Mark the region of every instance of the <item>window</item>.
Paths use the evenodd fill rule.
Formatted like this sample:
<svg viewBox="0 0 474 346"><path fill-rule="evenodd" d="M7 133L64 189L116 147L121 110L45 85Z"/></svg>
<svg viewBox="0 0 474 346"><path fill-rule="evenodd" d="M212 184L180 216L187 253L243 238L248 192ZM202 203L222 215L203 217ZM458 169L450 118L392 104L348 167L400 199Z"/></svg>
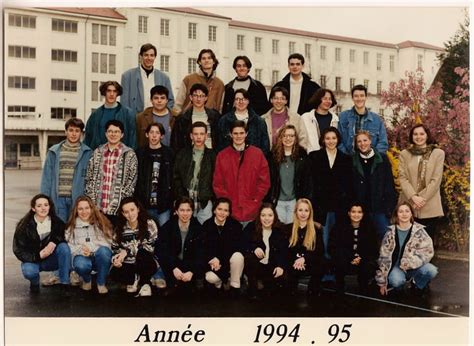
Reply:
<svg viewBox="0 0 474 346"><path fill-rule="evenodd" d="M382 81L377 81L377 94L380 95L382 91Z"/></svg>
<svg viewBox="0 0 474 346"><path fill-rule="evenodd" d="M10 13L9 16L9 26L23 27L26 28L36 28L36 17L32 16L23 15Z"/></svg>
<svg viewBox="0 0 474 346"><path fill-rule="evenodd" d="M364 65L368 65L369 63L369 52L365 51L363 53L363 63Z"/></svg>
<svg viewBox="0 0 474 346"><path fill-rule="evenodd" d="M114 54L109 54L109 74L115 74L116 72L116 55Z"/></svg>
<svg viewBox="0 0 474 346"><path fill-rule="evenodd" d="M341 60L341 48L335 48L335 61L340 62Z"/></svg>
<svg viewBox="0 0 474 346"><path fill-rule="evenodd" d="M109 45L112 46L116 46L116 27L114 26L109 26Z"/></svg>
<svg viewBox="0 0 474 346"><path fill-rule="evenodd" d="M95 44L99 44L99 24L92 24L92 43Z"/></svg>
<svg viewBox="0 0 474 346"><path fill-rule="evenodd" d="M353 63L355 62L355 51L356 53L355 49L350 49L349 55L350 57L350 62Z"/></svg>
<svg viewBox="0 0 474 346"><path fill-rule="evenodd" d="M78 23L79 22L52 18L52 29L53 31L64 32L77 33L78 31Z"/></svg>
<svg viewBox="0 0 474 346"><path fill-rule="evenodd" d="M7 116L10 118L30 118L30 119L35 117L35 110L36 110L35 106L17 105L9 105L7 108Z"/></svg>
<svg viewBox="0 0 474 346"><path fill-rule="evenodd" d="M76 117L77 113L77 109L71 108L51 107L51 119L62 119L67 120L73 117Z"/></svg>
<svg viewBox="0 0 474 346"><path fill-rule="evenodd" d="M290 41L289 44L289 54L291 54L295 53L295 50L296 42Z"/></svg>
<svg viewBox="0 0 474 346"><path fill-rule="evenodd" d="M381 108L379 110L379 114L382 118L384 115L384 110L385 109Z"/></svg>
<svg viewBox="0 0 474 346"><path fill-rule="evenodd" d="M261 81L262 79L262 71L264 70L260 69L255 69L255 78L257 81Z"/></svg>
<svg viewBox="0 0 474 346"><path fill-rule="evenodd" d="M311 44L305 44L305 53L304 53L306 58L310 59L311 57Z"/></svg>
<svg viewBox="0 0 474 346"><path fill-rule="evenodd" d="M272 53L275 54L279 54L279 40L273 39L272 42Z"/></svg>
<svg viewBox="0 0 474 346"><path fill-rule="evenodd" d="M32 143L20 143L20 156L23 157L27 157L32 156L31 152L32 147Z"/></svg>
<svg viewBox="0 0 474 346"><path fill-rule="evenodd" d="M237 50L244 50L244 35L237 35Z"/></svg>
<svg viewBox="0 0 474 346"><path fill-rule="evenodd" d="M262 38L260 37L255 37L255 52L261 52L262 48Z"/></svg>
<svg viewBox="0 0 474 346"><path fill-rule="evenodd" d="M320 84L321 88L326 88L326 75L321 75L320 78Z"/></svg>
<svg viewBox="0 0 474 346"><path fill-rule="evenodd" d="M390 72L394 72L395 64L395 57L394 55L390 55L389 60L390 68Z"/></svg>
<svg viewBox="0 0 474 346"><path fill-rule="evenodd" d="M141 33L147 33L148 31L147 32L148 21L148 17L146 16L139 16L138 19L138 32Z"/></svg>
<svg viewBox="0 0 474 346"><path fill-rule="evenodd" d="M369 87L369 80L368 79L364 79L364 83L363 83L366 89L370 88Z"/></svg>
<svg viewBox="0 0 474 346"><path fill-rule="evenodd" d="M326 58L326 46L321 46L320 49L320 58L321 60L325 60Z"/></svg>
<svg viewBox="0 0 474 346"><path fill-rule="evenodd" d="M341 77L335 77L335 88L336 92L340 92L341 90Z"/></svg>
<svg viewBox="0 0 474 346"><path fill-rule="evenodd" d="M20 46L9 45L8 48L8 56L11 57L29 59L35 59L36 57L36 47Z"/></svg>
<svg viewBox="0 0 474 346"><path fill-rule="evenodd" d="M77 62L77 53L76 51L66 50L56 49L52 49L51 54L53 62L54 61L76 62Z"/></svg>
<svg viewBox="0 0 474 346"><path fill-rule="evenodd" d="M188 23L188 38L191 39L196 39L197 37L197 24L195 23Z"/></svg>
<svg viewBox="0 0 474 346"><path fill-rule="evenodd" d="M91 101L99 101L99 82L97 81L92 81L91 84Z"/></svg>
<svg viewBox="0 0 474 346"><path fill-rule="evenodd" d="M160 70L164 72L169 72L169 64L170 56L166 55L161 55L160 58Z"/></svg>
<svg viewBox="0 0 474 346"><path fill-rule="evenodd" d="M106 74L107 72L107 54L103 53L101 53L100 56L100 73L102 73Z"/></svg>
<svg viewBox="0 0 474 346"><path fill-rule="evenodd" d="M99 69L99 53L92 53L92 72L94 73L98 73Z"/></svg>
<svg viewBox="0 0 474 346"><path fill-rule="evenodd" d="M107 45L108 43L108 26L106 25L100 25L100 44L103 45Z"/></svg>
<svg viewBox="0 0 474 346"><path fill-rule="evenodd" d="M423 68L423 55L419 54L417 56L417 68L418 70L422 70Z"/></svg>
<svg viewBox="0 0 474 346"><path fill-rule="evenodd" d="M59 91L72 92L76 92L77 90L77 82L76 80L56 79L51 79L51 90Z"/></svg>
<svg viewBox="0 0 474 346"><path fill-rule="evenodd" d="M209 27L208 40L211 42L216 42L216 40L217 26L214 26L210 25Z"/></svg>
<svg viewBox="0 0 474 346"><path fill-rule="evenodd" d="M197 59L193 58L188 58L188 74L195 73L196 71L197 63Z"/></svg>
<svg viewBox="0 0 474 346"><path fill-rule="evenodd" d="M35 89L35 77L19 76L8 76L8 88L21 89Z"/></svg>
<svg viewBox="0 0 474 346"><path fill-rule="evenodd" d="M279 71L277 70L273 70L272 73L272 85L276 84L279 80Z"/></svg>
<svg viewBox="0 0 474 346"><path fill-rule="evenodd" d="M376 67L377 71L381 71L382 67L382 55L381 53L377 53L376 58Z"/></svg>
<svg viewBox="0 0 474 346"><path fill-rule="evenodd" d="M163 36L169 36L169 28L170 20L168 19L163 19L163 17L160 21L160 35Z"/></svg>
<svg viewBox="0 0 474 346"><path fill-rule="evenodd" d="M355 78L350 78L350 87L351 91L352 89L355 85Z"/></svg>

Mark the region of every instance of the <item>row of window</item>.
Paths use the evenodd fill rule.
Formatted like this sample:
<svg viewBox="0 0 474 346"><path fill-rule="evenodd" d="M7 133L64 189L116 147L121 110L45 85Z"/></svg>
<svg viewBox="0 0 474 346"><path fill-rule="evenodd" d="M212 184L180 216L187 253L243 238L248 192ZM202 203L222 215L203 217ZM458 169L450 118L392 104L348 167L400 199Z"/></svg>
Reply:
<svg viewBox="0 0 474 346"><path fill-rule="evenodd" d="M245 39L245 35L237 34L237 50L246 50ZM254 52L262 52L262 41L263 41L262 37L254 37ZM272 39L272 54L280 54L280 40L276 39ZM311 57L311 44L304 44L304 55L307 59ZM296 53L296 42L290 40L288 50L289 54Z"/></svg>
<svg viewBox="0 0 474 346"><path fill-rule="evenodd" d="M36 115L36 106L20 105L9 105L7 108L7 116L10 118L33 119ZM73 108L51 107L51 119L68 119L72 117L77 117L77 109Z"/></svg>
<svg viewBox="0 0 474 346"><path fill-rule="evenodd" d="M94 73L115 74L116 72L116 55L114 54L99 53L93 52L92 55L92 72Z"/></svg>
<svg viewBox="0 0 474 346"><path fill-rule="evenodd" d="M36 77L18 76L8 76L8 88L19 89L36 89ZM76 92L77 90L77 80L61 79L51 79L51 90L57 91Z"/></svg>
<svg viewBox="0 0 474 346"><path fill-rule="evenodd" d="M335 77L335 86L334 90L337 92L342 92L342 77ZM325 75L320 75L320 80L319 82L322 88L326 88L327 86L327 76ZM349 90L351 90L356 84L356 79L354 78L350 78L349 81ZM380 95L382 91L382 81L377 81L377 94ZM363 80L363 84L368 90L369 86L369 82L368 78Z"/></svg>

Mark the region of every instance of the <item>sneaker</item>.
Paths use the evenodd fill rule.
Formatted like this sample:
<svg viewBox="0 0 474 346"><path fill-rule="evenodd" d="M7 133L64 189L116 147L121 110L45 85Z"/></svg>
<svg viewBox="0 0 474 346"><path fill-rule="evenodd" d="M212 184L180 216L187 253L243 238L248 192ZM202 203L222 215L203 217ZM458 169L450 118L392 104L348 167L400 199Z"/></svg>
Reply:
<svg viewBox="0 0 474 346"><path fill-rule="evenodd" d="M152 277L151 281L154 286L160 289L163 289L167 287L166 281L164 279L160 278L153 279Z"/></svg>
<svg viewBox="0 0 474 346"><path fill-rule="evenodd" d="M81 279L79 275L79 274L74 271L73 270L70 274L70 285L73 286L79 286L81 283Z"/></svg>
<svg viewBox="0 0 474 346"><path fill-rule="evenodd" d="M97 285L97 289L99 294L107 294L108 292L108 290L106 286L104 285Z"/></svg>
<svg viewBox="0 0 474 346"><path fill-rule="evenodd" d="M82 289L82 290L86 291L90 291L92 289L92 285L91 282L83 282L81 287Z"/></svg>
<svg viewBox="0 0 474 346"><path fill-rule="evenodd" d="M126 289L127 293L133 293L137 292L138 288L138 283L139 279L137 275L136 274L134 284L130 285L127 285Z"/></svg>
<svg viewBox="0 0 474 346"><path fill-rule="evenodd" d="M60 284L60 280L58 276L56 276L54 272L51 272L46 278L41 281L41 284L44 286L51 286L55 285Z"/></svg>
<svg viewBox="0 0 474 346"><path fill-rule="evenodd" d="M146 284L142 286L137 296L137 297L141 296L143 297L147 296L151 296L152 295L152 291L150 285L148 284Z"/></svg>

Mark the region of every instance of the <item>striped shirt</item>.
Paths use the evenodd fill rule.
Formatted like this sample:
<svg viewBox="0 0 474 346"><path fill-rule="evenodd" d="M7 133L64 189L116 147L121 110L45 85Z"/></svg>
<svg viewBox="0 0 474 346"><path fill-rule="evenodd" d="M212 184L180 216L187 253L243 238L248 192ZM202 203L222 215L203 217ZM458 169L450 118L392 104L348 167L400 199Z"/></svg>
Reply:
<svg viewBox="0 0 474 346"><path fill-rule="evenodd" d="M66 140L61 147L60 151L59 160L59 170L58 193L59 197L70 197L72 193L72 186L75 167L77 160L78 155L80 148L80 142L73 145Z"/></svg>

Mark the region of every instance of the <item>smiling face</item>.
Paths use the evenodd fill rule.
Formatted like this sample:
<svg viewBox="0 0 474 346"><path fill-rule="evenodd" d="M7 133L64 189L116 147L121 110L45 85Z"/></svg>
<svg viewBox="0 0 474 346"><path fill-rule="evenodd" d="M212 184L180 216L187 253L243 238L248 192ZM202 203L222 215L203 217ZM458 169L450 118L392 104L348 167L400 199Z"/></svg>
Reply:
<svg viewBox="0 0 474 346"><path fill-rule="evenodd" d="M190 95L190 99L193 106L198 108L202 108L206 104L208 97L202 90L196 90Z"/></svg>
<svg viewBox="0 0 474 346"><path fill-rule="evenodd" d="M249 101L247 98L246 99L242 93L239 92L235 94L234 99L234 106L237 112L243 112L247 109L249 102Z"/></svg>
<svg viewBox="0 0 474 346"><path fill-rule="evenodd" d="M336 149L338 144L338 139L336 133L331 131L332 132L328 132L325 134L323 142L324 142L324 145L327 149L332 150Z"/></svg>
<svg viewBox="0 0 474 346"><path fill-rule="evenodd" d="M353 206L348 213L348 215L351 221L351 223L356 224L360 223L364 215L363 210L361 206Z"/></svg>
<svg viewBox="0 0 474 346"><path fill-rule="evenodd" d="M357 109L363 109L365 108L366 100L367 98L364 90L354 90L352 97L352 98L354 105Z"/></svg>
<svg viewBox="0 0 474 346"><path fill-rule="evenodd" d="M272 209L270 208L263 208L260 213L260 221L264 229L271 229L273 225L275 219L275 215Z"/></svg>
<svg viewBox="0 0 474 346"><path fill-rule="evenodd" d="M285 108L287 104L287 99L284 94L281 91L277 91L271 99L271 103L275 111L278 113L282 112Z"/></svg>
<svg viewBox="0 0 474 346"><path fill-rule="evenodd" d="M142 60L142 64L144 68L149 70L153 67L156 56L154 50L152 49L150 49L146 51L141 55Z"/></svg>
<svg viewBox="0 0 474 346"><path fill-rule="evenodd" d="M220 202L216 207L214 211L214 213L216 220L220 223L224 223L227 218L230 216L229 207L228 203L226 203Z"/></svg>
<svg viewBox="0 0 474 346"><path fill-rule="evenodd" d="M320 112L327 113L332 106L333 101L332 100L331 94L328 92L326 92L324 96L321 98L321 102L319 106L318 105L318 109Z"/></svg>
<svg viewBox="0 0 474 346"><path fill-rule="evenodd" d="M204 71L212 71L214 63L214 61L210 53L203 53L200 60L199 59L198 63Z"/></svg>
<svg viewBox="0 0 474 346"><path fill-rule="evenodd" d="M82 132L83 131L79 128L74 126L69 126L65 132L66 134L66 138L69 143L74 144L79 143L81 138Z"/></svg>
<svg viewBox="0 0 474 346"><path fill-rule="evenodd" d="M245 144L245 140L247 136L247 132L246 132L245 128L241 127L236 127L232 130L231 135L232 141L234 146L239 147Z"/></svg>
<svg viewBox="0 0 474 346"><path fill-rule="evenodd" d="M90 219L92 212L91 207L87 201L80 201L77 206L77 215L80 219L80 220L84 222L88 222Z"/></svg>
<svg viewBox="0 0 474 346"><path fill-rule="evenodd" d="M363 153L367 153L370 150L371 146L371 140L367 134L359 134L358 136L357 134L356 144L359 151Z"/></svg>
<svg viewBox="0 0 474 346"><path fill-rule="evenodd" d="M410 209L407 205L400 205L397 211L397 215L398 223L400 224L404 224L412 222L413 215Z"/></svg>
<svg viewBox="0 0 474 346"><path fill-rule="evenodd" d="M248 76L249 70L244 60L242 59L238 59L235 66L235 71L236 71L238 78L245 78Z"/></svg>
<svg viewBox="0 0 474 346"><path fill-rule="evenodd" d="M422 127L418 127L414 129L413 132L412 140L414 144L421 147L425 147L427 143L428 136L424 128Z"/></svg>
<svg viewBox="0 0 474 346"><path fill-rule="evenodd" d="M139 209L135 203L134 202L130 202L125 204L122 206L122 214L126 219L128 221L129 225L135 224L138 220Z"/></svg>
<svg viewBox="0 0 474 346"><path fill-rule="evenodd" d="M145 133L145 135L148 139L149 144L153 146L155 146L159 144L162 138L162 135L158 126L153 126L149 129L151 130L147 133Z"/></svg>
<svg viewBox="0 0 474 346"><path fill-rule="evenodd" d="M179 221L186 224L186 223L190 222L190 220L193 214L193 211L189 203L181 203L176 211Z"/></svg>
<svg viewBox="0 0 474 346"><path fill-rule="evenodd" d="M299 202L296 207L296 217L300 223L306 224L308 222L310 215L310 208L308 204L304 202Z"/></svg>
<svg viewBox="0 0 474 346"><path fill-rule="evenodd" d="M123 134L120 128L116 126L112 125L111 125L107 128L106 133L106 137L109 145L117 145L121 140L123 136Z"/></svg>
<svg viewBox="0 0 474 346"><path fill-rule="evenodd" d="M292 149L295 144L296 140L296 133L294 129L286 129L282 135L282 139L283 147L286 149Z"/></svg>
<svg viewBox="0 0 474 346"><path fill-rule="evenodd" d="M47 217L49 214L50 209L50 205L48 199L44 198L39 198L35 201L35 205L32 209L32 210L39 219L43 219Z"/></svg>

